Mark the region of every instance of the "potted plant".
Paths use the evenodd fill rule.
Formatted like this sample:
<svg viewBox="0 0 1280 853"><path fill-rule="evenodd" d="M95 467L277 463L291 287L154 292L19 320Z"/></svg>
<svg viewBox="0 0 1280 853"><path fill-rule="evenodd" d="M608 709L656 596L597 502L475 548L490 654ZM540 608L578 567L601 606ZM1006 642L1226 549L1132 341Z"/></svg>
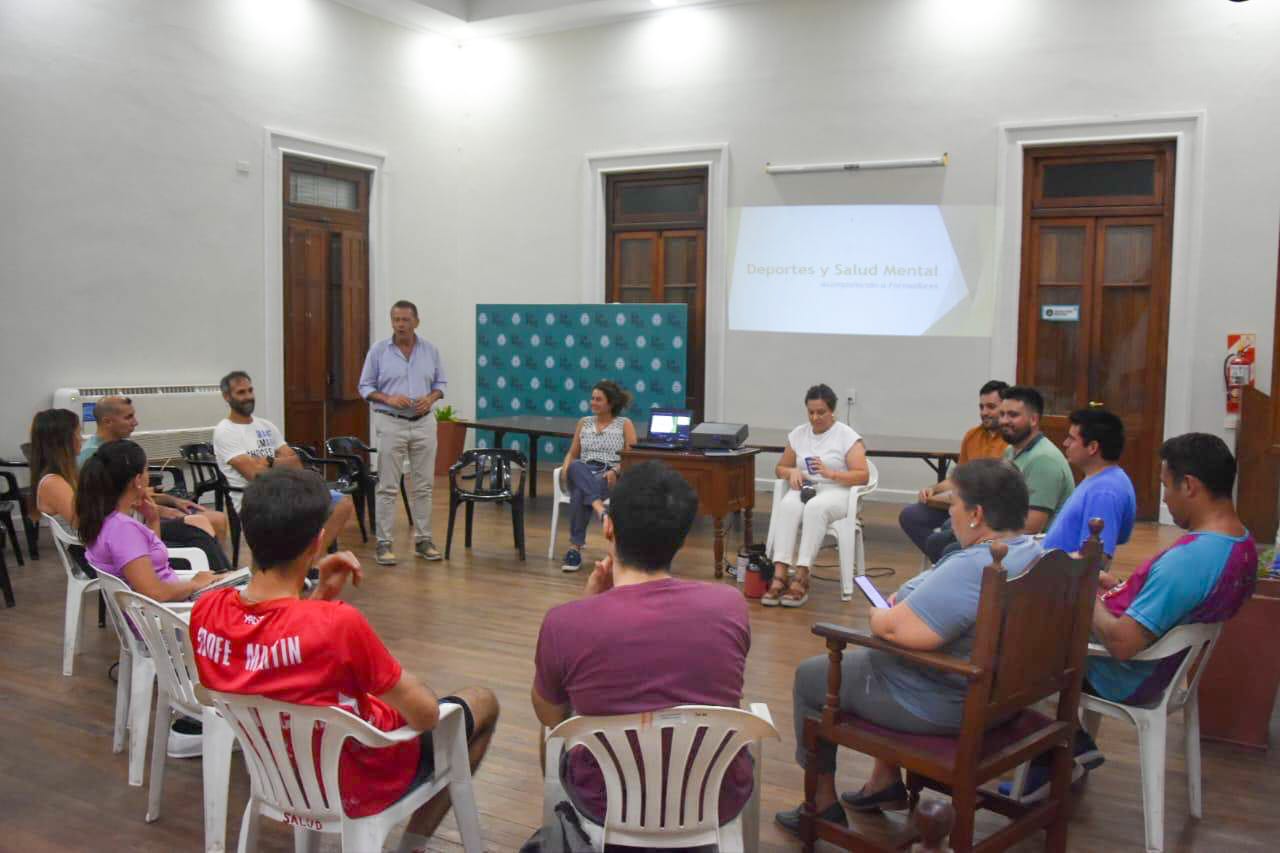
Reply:
<svg viewBox="0 0 1280 853"><path fill-rule="evenodd" d="M467 428L460 421L451 405L437 406L433 411L437 422L437 451L435 467L435 474L439 476L447 474L449 468L458 460L464 450Z"/></svg>
<svg viewBox="0 0 1280 853"><path fill-rule="evenodd" d="M1268 749L1268 730L1280 682L1280 654L1274 654L1275 625L1280 624L1280 578L1273 573L1275 549L1268 549L1259 559L1258 581L1254 594L1225 625L1199 686L1200 726L1202 739L1226 742L1261 750Z"/></svg>

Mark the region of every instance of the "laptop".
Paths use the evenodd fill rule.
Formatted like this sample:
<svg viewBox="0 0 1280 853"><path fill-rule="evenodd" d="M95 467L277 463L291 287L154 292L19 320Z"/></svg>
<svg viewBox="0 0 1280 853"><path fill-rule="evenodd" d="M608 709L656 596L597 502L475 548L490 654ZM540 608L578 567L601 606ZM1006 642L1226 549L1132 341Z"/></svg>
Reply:
<svg viewBox="0 0 1280 853"><path fill-rule="evenodd" d="M684 409L671 409L655 408L650 410L647 438L636 442L634 447L640 449L663 450L683 450L689 448L692 425L692 411Z"/></svg>

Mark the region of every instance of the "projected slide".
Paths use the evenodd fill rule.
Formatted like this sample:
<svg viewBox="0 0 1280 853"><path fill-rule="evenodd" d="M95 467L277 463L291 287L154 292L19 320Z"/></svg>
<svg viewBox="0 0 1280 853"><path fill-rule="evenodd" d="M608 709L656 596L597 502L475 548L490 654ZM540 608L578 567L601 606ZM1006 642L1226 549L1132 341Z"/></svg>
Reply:
<svg viewBox="0 0 1280 853"><path fill-rule="evenodd" d="M970 295L941 210L936 205L818 205L741 208L734 245L729 310L729 328L740 331L909 336L927 334L931 327Z"/></svg>

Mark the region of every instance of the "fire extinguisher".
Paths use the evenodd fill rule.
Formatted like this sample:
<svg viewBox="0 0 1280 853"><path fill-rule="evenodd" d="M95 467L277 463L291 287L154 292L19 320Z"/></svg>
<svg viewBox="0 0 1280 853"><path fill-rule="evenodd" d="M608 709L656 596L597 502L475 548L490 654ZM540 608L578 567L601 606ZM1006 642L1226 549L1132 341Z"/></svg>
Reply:
<svg viewBox="0 0 1280 853"><path fill-rule="evenodd" d="M1224 361L1223 372L1227 398L1226 406L1228 414L1239 414L1243 387L1254 385L1254 365L1256 352L1252 344L1246 343L1237 349L1232 348Z"/></svg>

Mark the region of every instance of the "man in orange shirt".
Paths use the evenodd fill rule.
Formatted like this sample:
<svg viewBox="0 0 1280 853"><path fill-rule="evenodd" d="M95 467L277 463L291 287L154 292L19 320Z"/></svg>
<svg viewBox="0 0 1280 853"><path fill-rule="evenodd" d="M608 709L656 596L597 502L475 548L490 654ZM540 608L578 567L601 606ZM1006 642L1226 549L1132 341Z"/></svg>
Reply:
<svg viewBox="0 0 1280 853"><path fill-rule="evenodd" d="M934 536L936 529L948 521L948 510L939 504L950 500L952 488L949 479L920 490L918 502L905 507L900 514L898 523L916 547L924 553L931 563L936 563L947 543L953 540L948 532L946 536ZM960 464L983 458L1000 458L1007 446L999 430L999 410L1002 392L1009 387L1004 381L992 380L982 386L979 393L980 424L967 431L962 440L959 460Z"/></svg>

